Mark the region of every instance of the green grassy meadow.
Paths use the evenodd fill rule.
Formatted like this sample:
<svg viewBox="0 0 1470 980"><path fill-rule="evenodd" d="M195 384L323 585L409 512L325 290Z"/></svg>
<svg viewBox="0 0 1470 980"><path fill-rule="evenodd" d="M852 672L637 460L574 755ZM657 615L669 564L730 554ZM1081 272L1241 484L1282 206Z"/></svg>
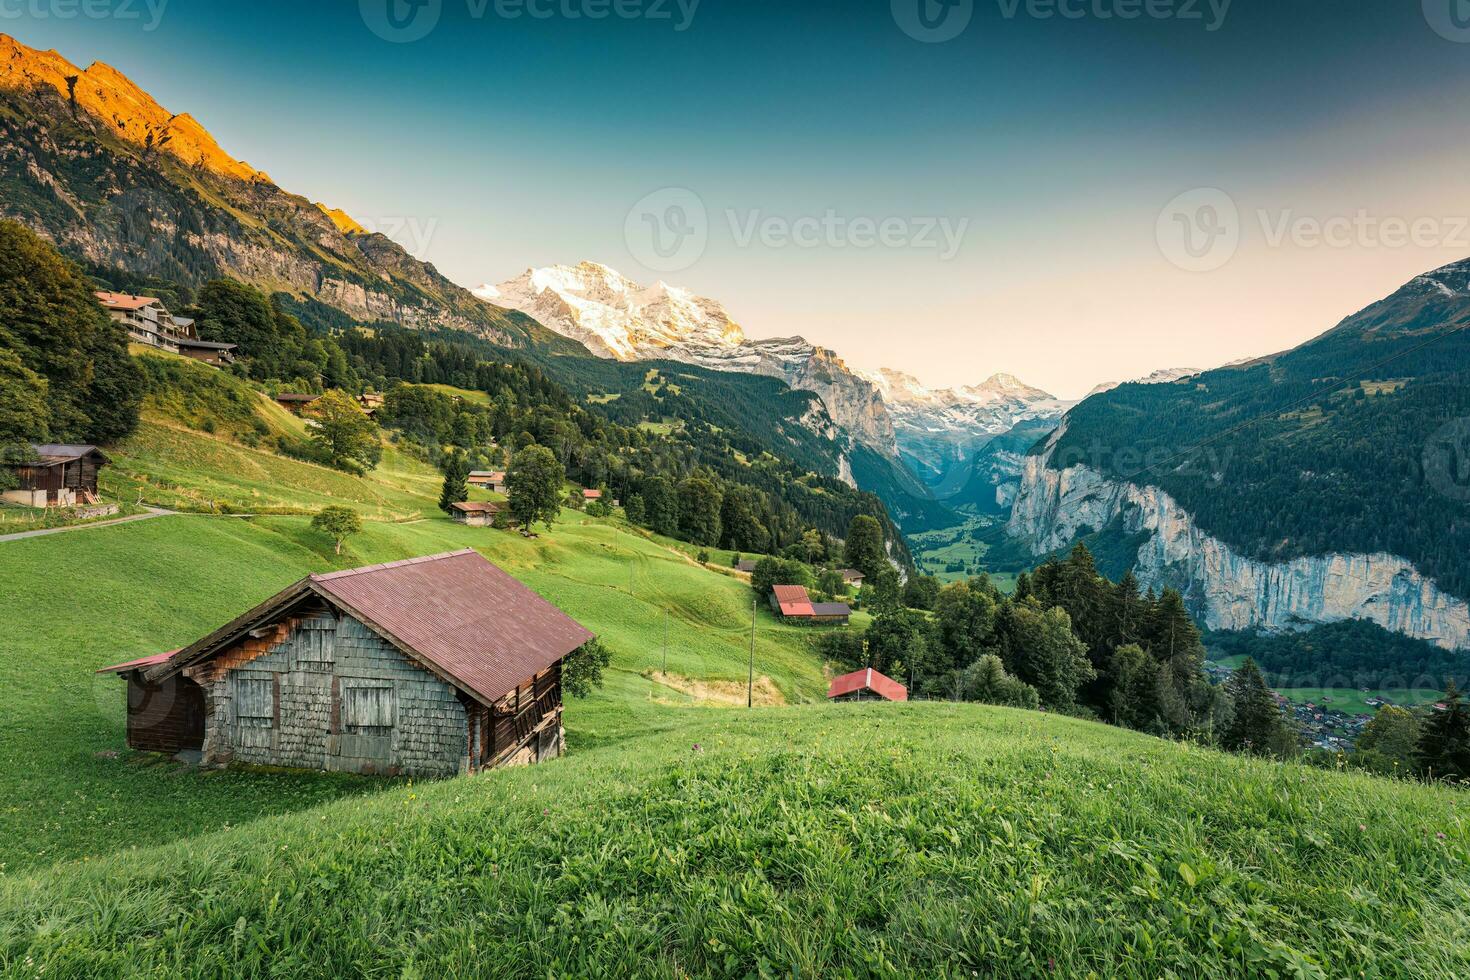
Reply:
<svg viewBox="0 0 1470 980"><path fill-rule="evenodd" d="M755 606L758 710L743 709L753 594L720 551L702 568L692 547L572 511L538 537L454 524L437 512L438 474L395 451L366 479L283 458L196 430L183 401L167 412L156 405L106 473L114 488L195 512L0 544L0 680L8 722L0 730L0 976L746 976L1449 977L1470 973L1470 840L1463 792L1232 756L1044 713L939 703L829 705L811 630L781 625L762 603ZM428 783L237 767L201 771L124 748L122 683L95 668L186 644L303 575L473 546L603 637L614 656L602 690L567 707L569 757L533 767ZM349 503L369 519L339 557L305 514L327 503Z"/></svg>
<svg viewBox="0 0 1470 980"><path fill-rule="evenodd" d="M161 834L158 846L0 881L0 970L49 975L744 976L1453 977L1470 970L1470 842L1462 793L1232 757L1071 719L977 706L867 704L688 714L684 723L536 767L428 784L404 785L215 833Z"/></svg>
<svg viewBox="0 0 1470 980"><path fill-rule="evenodd" d="M92 675L96 668L187 644L305 574L474 546L602 636L615 656L605 689L568 707L569 741L578 749L683 721L689 706L706 700L644 676L661 668L665 610L668 614L668 672L679 677L744 686L749 654L750 590L733 578L704 569L638 535L569 511L552 532L531 541L513 533L457 525L441 517L409 523L369 522L340 558L303 517L176 516L0 544L0 688L14 693L11 718L0 739L0 873L61 859L85 857L202 829L212 829L379 788L377 781L325 776L190 771L123 751L123 685L114 677ZM824 694L823 668L809 646L810 632L780 625L762 606L758 619L756 670L787 704L813 701Z"/></svg>

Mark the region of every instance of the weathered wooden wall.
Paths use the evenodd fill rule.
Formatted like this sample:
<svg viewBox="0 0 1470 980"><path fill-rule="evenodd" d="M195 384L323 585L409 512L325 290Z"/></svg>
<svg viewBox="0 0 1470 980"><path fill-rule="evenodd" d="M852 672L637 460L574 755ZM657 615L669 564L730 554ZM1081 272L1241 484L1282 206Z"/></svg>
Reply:
<svg viewBox="0 0 1470 980"><path fill-rule="evenodd" d="M247 640L193 672L208 694L210 716L204 749L206 762L239 762L367 773L433 776L455 775L468 767L470 750L465 709L455 688L410 661L393 646L353 618L325 612L289 618L264 637Z"/></svg>

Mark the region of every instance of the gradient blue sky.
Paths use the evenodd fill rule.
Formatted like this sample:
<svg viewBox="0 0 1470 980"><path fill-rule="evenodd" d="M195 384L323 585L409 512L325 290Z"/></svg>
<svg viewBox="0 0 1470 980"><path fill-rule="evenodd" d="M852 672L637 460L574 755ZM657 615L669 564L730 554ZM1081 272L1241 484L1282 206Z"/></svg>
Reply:
<svg viewBox="0 0 1470 980"><path fill-rule="evenodd" d="M908 369L930 384L965 384L1005 370L1063 396L1165 366L1208 366L1297 344L1422 271L1470 254L1470 235L1454 220L1469 213L1470 47L1435 33L1418 1L1235 0L1217 31L1207 0L1181 0L1205 20L1099 18L1121 0L1086 0L1082 19L1006 16L1011 0L976 0L971 26L948 43L922 44L898 29L889 0L838 3L701 0L686 31L670 20L504 19L476 0L444 0L439 26L416 43L389 44L367 28L357 0L168 0L154 26L147 0L111 0L134 17L67 17L67 0L0 0L0 30L84 65L101 59L124 71L172 111L193 113L233 154L268 172L282 187L328 203L389 232L465 286L504 280L531 266L597 259L646 282L660 277L722 300L752 337L799 333L837 350L856 366ZM729 229L725 212L791 219L833 211L846 218L935 217L970 223L958 255L945 262L928 249L741 246ZM643 268L623 237L629 207L667 185L694 189L711 214L709 247L692 267L665 275ZM1242 212L1241 248L1225 267L1204 274L1168 262L1155 236L1161 208L1194 187L1224 188ZM1257 214L1433 221L1436 231L1418 245L1390 248L1359 232L1342 247L1270 240Z"/></svg>

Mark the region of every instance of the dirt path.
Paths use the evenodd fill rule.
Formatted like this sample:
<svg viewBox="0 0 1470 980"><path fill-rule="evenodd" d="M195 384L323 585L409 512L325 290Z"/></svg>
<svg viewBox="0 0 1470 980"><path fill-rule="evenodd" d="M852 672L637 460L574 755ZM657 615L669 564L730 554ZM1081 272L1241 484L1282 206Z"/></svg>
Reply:
<svg viewBox="0 0 1470 980"><path fill-rule="evenodd" d="M0 542L10 541L49 535L112 526L137 521L172 515L177 512L163 509L149 507L146 513L113 519L54 528L47 528L9 534L0 535Z"/></svg>

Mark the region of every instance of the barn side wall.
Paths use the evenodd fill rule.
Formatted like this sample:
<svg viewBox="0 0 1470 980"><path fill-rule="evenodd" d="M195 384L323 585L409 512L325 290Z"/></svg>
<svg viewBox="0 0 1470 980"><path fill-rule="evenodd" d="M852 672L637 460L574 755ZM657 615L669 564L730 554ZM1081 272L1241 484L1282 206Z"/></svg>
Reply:
<svg viewBox="0 0 1470 980"><path fill-rule="evenodd" d="M127 676L127 713L126 732L128 745L131 749L171 754L199 748L203 707L203 699L193 682L183 676L175 676L158 683L144 682L135 671Z"/></svg>
<svg viewBox="0 0 1470 980"><path fill-rule="evenodd" d="M466 770L469 752L465 709L455 689L418 665L356 619L324 612L285 619L267 636L247 639L205 664L190 670L209 696L204 756L209 763L239 762L375 774L450 776ZM353 727L352 705L372 704L374 716L356 719L376 724Z"/></svg>

